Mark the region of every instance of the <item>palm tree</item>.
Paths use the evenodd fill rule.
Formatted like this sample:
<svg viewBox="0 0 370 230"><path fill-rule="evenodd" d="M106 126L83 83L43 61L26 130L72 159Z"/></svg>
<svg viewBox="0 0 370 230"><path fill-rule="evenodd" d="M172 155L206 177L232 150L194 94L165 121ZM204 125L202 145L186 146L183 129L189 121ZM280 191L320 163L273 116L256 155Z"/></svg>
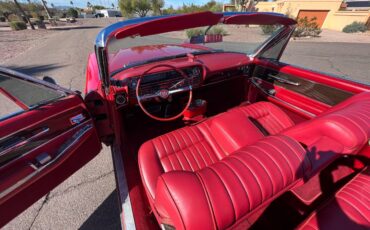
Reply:
<svg viewBox="0 0 370 230"><path fill-rule="evenodd" d="M49 19L51 19L51 15L48 8L47 7L47 2L45 0L41 0L43 6L46 12Z"/></svg>
<svg viewBox="0 0 370 230"><path fill-rule="evenodd" d="M89 8L93 7L92 6L90 2L87 2L87 7Z"/></svg>
<svg viewBox="0 0 370 230"><path fill-rule="evenodd" d="M114 10L115 6L113 2L111 5Z"/></svg>
<svg viewBox="0 0 370 230"><path fill-rule="evenodd" d="M54 7L56 6L52 3L50 4L53 9Z"/></svg>
<svg viewBox="0 0 370 230"><path fill-rule="evenodd" d="M31 21L30 20L28 16L24 11L20 5L17 0L14 0L14 2L17 8L18 8L22 15L30 25L31 29L34 30L35 28Z"/></svg>
<svg viewBox="0 0 370 230"><path fill-rule="evenodd" d="M73 6L73 1L70 1L71 6Z"/></svg>

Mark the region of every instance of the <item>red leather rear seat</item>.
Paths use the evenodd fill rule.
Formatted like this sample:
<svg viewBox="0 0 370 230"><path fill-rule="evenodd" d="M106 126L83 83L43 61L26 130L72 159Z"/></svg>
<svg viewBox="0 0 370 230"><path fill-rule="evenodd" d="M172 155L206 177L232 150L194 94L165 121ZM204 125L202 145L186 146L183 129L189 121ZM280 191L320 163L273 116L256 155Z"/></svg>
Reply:
<svg viewBox="0 0 370 230"><path fill-rule="evenodd" d="M339 191L332 200L310 216L298 229L305 230L317 229L324 230L330 230L334 229L339 230L345 230L349 229L354 230L359 229L370 229L370 167L369 167L354 178Z"/></svg>
<svg viewBox="0 0 370 230"><path fill-rule="evenodd" d="M356 154L368 143L370 136L370 92L366 92L354 96L343 102L333 107L319 116L309 121L302 123L283 132L283 134L291 137L307 146L308 151L307 155L311 162L312 168L311 172L308 176L316 173L333 161L335 158L339 157L343 154Z"/></svg>
<svg viewBox="0 0 370 230"><path fill-rule="evenodd" d="M248 217L258 208L268 204L273 199L293 186L303 176L306 166L304 158L305 152L299 143L285 136L270 136L252 145L243 148L215 163L196 171L174 171L162 174L158 179L153 207L160 223L168 224L178 229L222 229L241 224L246 227Z"/></svg>

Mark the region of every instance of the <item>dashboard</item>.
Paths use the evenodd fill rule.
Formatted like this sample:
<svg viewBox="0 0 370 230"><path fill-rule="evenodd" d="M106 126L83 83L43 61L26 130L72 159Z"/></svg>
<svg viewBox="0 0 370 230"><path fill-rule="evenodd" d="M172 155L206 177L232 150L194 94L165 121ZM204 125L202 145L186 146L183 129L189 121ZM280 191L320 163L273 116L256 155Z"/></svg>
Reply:
<svg viewBox="0 0 370 230"><path fill-rule="evenodd" d="M222 56L217 54L209 55L205 55L195 61L181 58L174 60L164 62L181 70L187 75L188 79L187 86L190 85L193 90L195 90L207 85L224 82L236 77L245 76L250 76L250 59L245 55L228 53ZM157 72L146 74L143 78L142 75L145 71L154 66L159 64L163 64L163 62L158 62L152 64L136 67L111 79L111 85L116 87L118 92L124 91L128 101L136 104L136 91L138 80L142 77L141 83L140 84L141 94L152 94L161 90L162 89L170 89L183 86L181 81L185 78L178 71L167 68L163 69L159 68L155 71Z"/></svg>

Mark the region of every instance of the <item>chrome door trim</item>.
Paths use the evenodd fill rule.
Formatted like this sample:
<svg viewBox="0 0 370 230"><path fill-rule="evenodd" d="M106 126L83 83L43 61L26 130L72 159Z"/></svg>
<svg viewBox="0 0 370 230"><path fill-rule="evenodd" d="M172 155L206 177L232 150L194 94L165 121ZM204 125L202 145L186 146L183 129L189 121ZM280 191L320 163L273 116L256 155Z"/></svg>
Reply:
<svg viewBox="0 0 370 230"><path fill-rule="evenodd" d="M135 230L136 228L135 222L132 209L131 201L126 178L122 155L120 148L117 143L113 143L111 147L111 151L112 155L115 174L120 204L120 208L121 212L120 216L121 228L127 230Z"/></svg>
<svg viewBox="0 0 370 230"><path fill-rule="evenodd" d="M264 81L261 79L259 79L255 77L251 77L250 79L251 83L263 93L267 96L271 97L280 102L286 105L307 115L311 117L312 118L316 117L316 115L312 113L302 109L285 101L281 99L276 97L270 93L268 92L262 87L260 85L256 80Z"/></svg>
<svg viewBox="0 0 370 230"><path fill-rule="evenodd" d="M22 147L22 146L27 144L31 142L37 138L45 134L51 130L47 127L43 127L42 130L31 137L25 140L19 142L5 149L0 152L0 157L1 157L18 148Z"/></svg>
<svg viewBox="0 0 370 230"><path fill-rule="evenodd" d="M75 144L79 142L82 137L88 132L93 129L93 125L92 124L88 124L76 131L74 135L69 139L62 144L62 145L58 150L55 157L50 161L44 165L40 167L37 167L32 164L28 165L31 167L37 170L35 170L35 171L18 181L14 184L8 188L0 192L0 199L4 198L6 196L21 186L40 173L49 166L58 161L61 157L65 155L66 152L72 148Z"/></svg>
<svg viewBox="0 0 370 230"><path fill-rule="evenodd" d="M268 76L269 77L281 83L295 86L300 86L301 84L301 83L285 79L280 77L276 75L271 74L267 74Z"/></svg>

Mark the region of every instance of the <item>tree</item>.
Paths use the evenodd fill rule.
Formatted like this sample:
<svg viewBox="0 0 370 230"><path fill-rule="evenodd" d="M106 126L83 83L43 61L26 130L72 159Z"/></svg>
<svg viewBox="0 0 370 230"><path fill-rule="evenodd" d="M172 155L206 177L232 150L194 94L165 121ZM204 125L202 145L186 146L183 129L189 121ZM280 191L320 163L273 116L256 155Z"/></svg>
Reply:
<svg viewBox="0 0 370 230"><path fill-rule="evenodd" d="M111 5L114 10L115 6L113 2Z"/></svg>
<svg viewBox="0 0 370 230"><path fill-rule="evenodd" d="M22 15L30 25L31 29L34 30L35 28L31 21L30 20L28 16L24 11L20 5L17 0L14 0L14 2L17 8L18 8Z"/></svg>
<svg viewBox="0 0 370 230"><path fill-rule="evenodd" d="M140 17L145 17L147 14L152 8L151 2L148 0L119 0L119 6L123 15L127 17L131 17L135 15L137 15Z"/></svg>
<svg viewBox="0 0 370 230"><path fill-rule="evenodd" d="M163 8L165 4L164 0L151 0L151 3L154 15L162 15L162 8Z"/></svg>
<svg viewBox="0 0 370 230"><path fill-rule="evenodd" d="M87 8L91 8L92 6L92 5L88 0L87 4Z"/></svg>
<svg viewBox="0 0 370 230"><path fill-rule="evenodd" d="M73 8L69 8L67 12L67 15L70 17L78 18L78 11L77 10Z"/></svg>
<svg viewBox="0 0 370 230"><path fill-rule="evenodd" d="M51 15L49 11L49 8L48 10L46 3L47 5L46 1L42 0L41 1L43 6L49 19L51 19Z"/></svg>
<svg viewBox="0 0 370 230"><path fill-rule="evenodd" d="M70 5L73 6L73 1L70 1Z"/></svg>
<svg viewBox="0 0 370 230"><path fill-rule="evenodd" d="M98 5L94 5L92 6L93 10L99 10L106 9L106 7L104 6Z"/></svg>

